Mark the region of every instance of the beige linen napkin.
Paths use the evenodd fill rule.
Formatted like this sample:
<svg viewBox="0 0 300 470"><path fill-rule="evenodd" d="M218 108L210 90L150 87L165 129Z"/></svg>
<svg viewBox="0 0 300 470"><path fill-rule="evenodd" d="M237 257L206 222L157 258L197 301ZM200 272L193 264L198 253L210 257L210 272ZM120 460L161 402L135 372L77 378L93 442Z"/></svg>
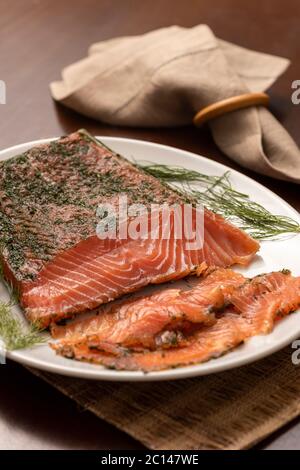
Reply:
<svg viewBox="0 0 300 470"><path fill-rule="evenodd" d="M51 83L51 91L54 99L83 114L110 124L129 126L177 126L190 124L196 112L214 102L250 91L265 91L289 65L289 60L248 50L217 39L207 25L200 25L189 29L176 26L161 29L139 36L117 38L92 45L87 58L65 68L62 73L62 81ZM300 152L294 141L267 109L253 107L231 113L213 120L209 123L215 143L229 157L243 166L263 174L300 183Z"/></svg>

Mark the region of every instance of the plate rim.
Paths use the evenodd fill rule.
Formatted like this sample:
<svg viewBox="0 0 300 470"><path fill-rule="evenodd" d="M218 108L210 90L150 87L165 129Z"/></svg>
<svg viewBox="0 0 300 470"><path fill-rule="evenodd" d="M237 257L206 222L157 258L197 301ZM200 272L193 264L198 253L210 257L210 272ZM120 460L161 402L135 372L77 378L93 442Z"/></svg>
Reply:
<svg viewBox="0 0 300 470"><path fill-rule="evenodd" d="M62 375L95 380L112 381L142 382L174 380L208 375L250 364L270 355L280 350L299 337L300 331L300 326L298 331L296 331L285 341L269 345L265 349L258 353L254 354L252 358L244 357L234 359L233 363L230 362L223 364L214 363L214 358L205 363L179 367L179 368L146 373L139 371L118 371L106 369L96 365L92 365L95 369L84 368L88 364L77 362L83 367L80 371L73 365L75 361L72 361L73 367L68 365L51 363L32 357L23 356L25 350L7 351L6 356L10 359L29 367L33 367L37 369ZM200 161L205 161L215 166L224 171L230 171L231 174L243 179L246 183L248 181L258 187L261 191L266 192L275 200L279 201L288 210L294 214L296 219L300 220L300 213L286 201L267 187L237 170L231 168L225 164L216 161L202 155L173 146L134 138L110 136L97 136L95 137L104 141L109 140L108 146L115 142L125 142L132 144L138 143L162 150L166 149L181 153ZM4 153L15 152L25 147L29 148L39 144L48 143L60 137L52 137L50 138L44 138L22 143L12 146L0 150L0 160ZM71 361L64 358L67 361Z"/></svg>

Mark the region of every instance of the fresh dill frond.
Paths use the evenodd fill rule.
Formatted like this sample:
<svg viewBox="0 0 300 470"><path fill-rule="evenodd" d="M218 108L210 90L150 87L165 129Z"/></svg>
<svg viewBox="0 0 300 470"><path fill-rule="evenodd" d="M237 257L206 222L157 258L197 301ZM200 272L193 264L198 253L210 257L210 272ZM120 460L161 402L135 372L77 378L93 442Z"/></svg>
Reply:
<svg viewBox="0 0 300 470"><path fill-rule="evenodd" d="M29 348L35 345L41 344L47 340L45 338L34 324L24 325L22 321L13 314L12 309L13 304L10 302L0 302L0 337L4 344L7 350L14 350L18 349Z"/></svg>
<svg viewBox="0 0 300 470"><path fill-rule="evenodd" d="M252 201L248 195L234 189L230 181L230 172L228 171L221 176L207 175L193 170L189 170L182 167L158 164L145 164L136 165L147 173L159 179L171 187L184 196L186 200L195 201L202 204L212 211L221 215L245 231L254 238L261 240L271 240L283 235L294 233L300 233L300 224L289 217L278 215L274 215L257 202Z"/></svg>

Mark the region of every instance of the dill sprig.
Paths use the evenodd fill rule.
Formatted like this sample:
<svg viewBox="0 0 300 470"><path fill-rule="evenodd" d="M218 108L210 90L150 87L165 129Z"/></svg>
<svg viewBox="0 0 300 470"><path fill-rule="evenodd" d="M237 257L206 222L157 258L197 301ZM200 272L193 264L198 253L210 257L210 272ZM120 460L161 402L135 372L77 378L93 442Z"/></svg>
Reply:
<svg viewBox="0 0 300 470"><path fill-rule="evenodd" d="M196 201L203 204L209 209L223 216L244 230L254 238L261 240L269 240L274 239L281 235L292 233L300 233L300 224L289 217L272 214L260 204L251 200L247 194L238 191L232 187L229 171L221 176L207 175L193 170L189 170L178 166L173 166L158 164L140 164L139 167L149 174L159 179L173 188L180 193L187 199L191 201ZM196 188L194 183L198 183Z"/></svg>
<svg viewBox="0 0 300 470"><path fill-rule="evenodd" d="M45 342L45 338L34 324L24 325L22 321L13 314L12 310L13 304L10 302L0 302L0 337L4 344L7 350L14 350L18 349L29 348L35 345Z"/></svg>

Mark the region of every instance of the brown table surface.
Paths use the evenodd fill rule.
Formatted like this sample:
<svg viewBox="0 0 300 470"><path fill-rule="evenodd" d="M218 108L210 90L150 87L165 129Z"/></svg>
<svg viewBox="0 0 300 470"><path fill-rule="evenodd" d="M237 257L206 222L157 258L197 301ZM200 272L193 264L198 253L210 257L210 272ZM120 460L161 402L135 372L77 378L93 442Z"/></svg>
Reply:
<svg viewBox="0 0 300 470"><path fill-rule="evenodd" d="M49 94L48 82L59 78L62 67L83 57L91 43L120 35L140 34L155 28L176 24L188 27L201 23L206 23L211 26L217 36L246 47L287 57L292 61L291 66L270 91L273 111L300 145L299 127L300 107L291 103L291 82L300 78L300 42L299 37L300 1L294 0L126 0L0 0L0 79L5 81L7 86L7 105L0 105L0 149L31 140L65 134L83 126L96 135L125 136L167 144L201 154L236 168L229 160L218 151L207 131L192 128L170 129L134 129L110 127L86 118L55 104ZM141 449L141 445L126 435L87 412L82 412L73 402L32 375L21 366L10 362L5 366L1 366L0 409L0 449ZM291 448L300 450L300 420L296 420L261 444L258 448L271 449ZM299 188L295 185L276 181L247 172L251 176L273 190L300 211Z"/></svg>

